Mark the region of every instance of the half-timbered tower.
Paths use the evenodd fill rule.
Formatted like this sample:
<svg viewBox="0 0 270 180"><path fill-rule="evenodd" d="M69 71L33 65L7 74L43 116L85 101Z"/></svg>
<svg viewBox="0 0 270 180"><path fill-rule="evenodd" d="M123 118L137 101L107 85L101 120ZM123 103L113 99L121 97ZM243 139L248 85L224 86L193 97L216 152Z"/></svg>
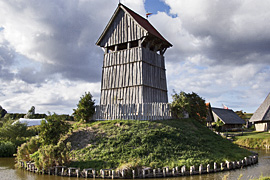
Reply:
<svg viewBox="0 0 270 180"><path fill-rule="evenodd" d="M167 103L168 101L166 78L164 56L166 49L172 46L149 22L149 21L120 3L111 18L105 29L99 38L96 44L104 49L104 56L102 74L100 105L123 104L163 103Z"/></svg>

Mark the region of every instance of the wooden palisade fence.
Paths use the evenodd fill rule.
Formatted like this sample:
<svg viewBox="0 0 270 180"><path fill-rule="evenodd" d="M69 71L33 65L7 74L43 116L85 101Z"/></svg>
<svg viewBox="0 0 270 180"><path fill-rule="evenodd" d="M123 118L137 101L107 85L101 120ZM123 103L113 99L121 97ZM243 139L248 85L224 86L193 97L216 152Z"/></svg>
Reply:
<svg viewBox="0 0 270 180"><path fill-rule="evenodd" d="M106 105L96 106L96 110L95 114L93 118L95 120L113 120L117 119L124 120L158 120L171 119L171 115L170 106L168 103L142 103L138 104L110 104Z"/></svg>
<svg viewBox="0 0 270 180"><path fill-rule="evenodd" d="M258 155L254 155L252 156L246 157L242 160L229 162L228 161L218 164L219 163L208 164L207 166L199 165L198 167L192 166L189 169L185 166L169 169L169 167L157 168L156 169L150 168L138 169L140 168L134 170L130 169L117 170L111 169L104 169L96 170L92 168L83 169L82 171L78 168L62 166L58 166L52 167L48 169L41 169L36 168L34 163L30 162L26 162L20 161L20 167L24 169L35 173L52 175L63 176L75 177L90 178L104 178L108 179L108 178L112 179L131 178L135 179L136 178L149 178L166 177L170 177L187 176L200 174L213 173L237 169L256 164L258 163Z"/></svg>

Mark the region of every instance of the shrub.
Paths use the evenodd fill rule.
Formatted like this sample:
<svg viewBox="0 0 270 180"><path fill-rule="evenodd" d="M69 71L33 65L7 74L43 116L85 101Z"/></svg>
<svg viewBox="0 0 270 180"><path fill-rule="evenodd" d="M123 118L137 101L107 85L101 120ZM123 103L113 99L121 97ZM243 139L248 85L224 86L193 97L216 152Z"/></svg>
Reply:
<svg viewBox="0 0 270 180"><path fill-rule="evenodd" d="M46 121L42 121L39 129L40 131L39 136L41 141L43 145L57 144L61 136L67 133L71 127L72 126L68 123L62 120L61 117L54 113L53 115L50 115L46 118L47 122Z"/></svg>
<svg viewBox="0 0 270 180"><path fill-rule="evenodd" d="M0 141L0 157L12 157L14 153L15 154L16 152L16 148L15 144L9 141Z"/></svg>

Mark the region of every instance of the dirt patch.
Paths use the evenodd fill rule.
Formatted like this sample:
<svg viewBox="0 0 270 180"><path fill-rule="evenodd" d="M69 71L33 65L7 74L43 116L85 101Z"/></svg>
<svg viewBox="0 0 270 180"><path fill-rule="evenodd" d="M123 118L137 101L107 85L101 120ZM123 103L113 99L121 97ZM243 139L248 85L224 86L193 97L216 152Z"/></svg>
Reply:
<svg viewBox="0 0 270 180"><path fill-rule="evenodd" d="M71 142L71 150L76 150L84 148L90 146L96 142L98 138L102 135L104 135L104 133L98 131L98 129L94 129L90 127L82 129L80 129L75 131L70 135L69 135L65 141L66 142Z"/></svg>

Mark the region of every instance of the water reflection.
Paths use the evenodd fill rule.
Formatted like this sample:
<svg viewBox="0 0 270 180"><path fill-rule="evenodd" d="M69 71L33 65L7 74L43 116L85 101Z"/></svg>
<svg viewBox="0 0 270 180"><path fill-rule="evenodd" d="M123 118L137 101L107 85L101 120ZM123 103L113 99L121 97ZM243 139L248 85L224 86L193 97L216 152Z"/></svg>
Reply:
<svg viewBox="0 0 270 180"><path fill-rule="evenodd" d="M218 173L191 176L171 178L166 178L152 179L155 180L206 180L204 179L211 180L222 180L226 179L230 180L233 179L237 179L241 176L242 180L258 178L263 174L265 176L270 176L270 151L260 150L258 150L259 156L259 163L255 165L241 169L240 169ZM73 180L78 178L73 178L57 176L41 175L35 174L31 172L26 171L19 169L15 169L14 166L14 158L0 158L0 179L3 180L59 180ZM80 178L83 179L85 178Z"/></svg>

